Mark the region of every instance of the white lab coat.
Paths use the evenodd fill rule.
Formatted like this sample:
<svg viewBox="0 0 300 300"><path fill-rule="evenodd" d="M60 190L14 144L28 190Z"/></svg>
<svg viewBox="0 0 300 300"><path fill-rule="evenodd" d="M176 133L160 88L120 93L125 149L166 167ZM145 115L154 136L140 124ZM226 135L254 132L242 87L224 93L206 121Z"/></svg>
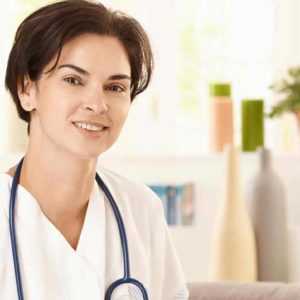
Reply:
<svg viewBox="0 0 300 300"><path fill-rule="evenodd" d="M91 195L77 249L73 249L58 230L47 218L42 212L36 200L26 189L19 185L15 213L16 231L24 295L25 300L95 300L104 299L104 295L107 288L112 282L122 277L123 273L123 261L117 224L109 203L95 181L94 187ZM161 202L150 189L143 185L128 180L110 171L101 168L98 173L110 190L116 202L123 217L129 245L131 276L143 283L151 300L188 299L188 295L182 270L170 238L164 217ZM8 174L0 173L0 299L17 300L17 294L10 241L8 218L10 190L12 179ZM143 299L133 286L129 285L118 289L113 295L112 300Z"/></svg>

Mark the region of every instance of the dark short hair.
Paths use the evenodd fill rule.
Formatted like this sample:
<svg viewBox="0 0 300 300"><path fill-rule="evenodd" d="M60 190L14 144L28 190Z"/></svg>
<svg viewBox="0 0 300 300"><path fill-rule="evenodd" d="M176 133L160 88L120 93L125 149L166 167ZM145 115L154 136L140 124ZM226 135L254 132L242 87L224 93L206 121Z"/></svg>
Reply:
<svg viewBox="0 0 300 300"><path fill-rule="evenodd" d="M22 108L18 94L18 85L24 90L24 81L26 76L33 81L38 81L46 65L57 55L56 61L54 65L49 71L54 70L57 65L63 46L72 39L84 33L93 33L115 37L122 43L128 56L131 69L131 102L139 94L145 90L150 82L153 66L153 55L148 37L141 25L133 18L119 11L114 11L107 8L104 5L83 0L66 0L44 6L31 14L21 23L16 32L14 43L9 56L6 72L5 84L11 95L15 104L20 118L29 124L30 120L30 113L26 111Z"/></svg>

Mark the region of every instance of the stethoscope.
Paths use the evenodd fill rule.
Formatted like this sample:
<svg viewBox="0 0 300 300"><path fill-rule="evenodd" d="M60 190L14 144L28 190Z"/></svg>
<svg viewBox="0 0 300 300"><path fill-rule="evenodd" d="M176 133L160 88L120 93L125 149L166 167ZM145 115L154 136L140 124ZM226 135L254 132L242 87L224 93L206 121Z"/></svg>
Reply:
<svg viewBox="0 0 300 300"><path fill-rule="evenodd" d="M113 282L108 288L105 294L105 300L110 300L115 289L119 287L124 284L130 284L134 285L138 288L142 295L144 300L148 300L148 295L146 290L142 283L135 279L130 277L130 268L127 238L123 220L117 205L112 195L107 187L98 174L96 172L96 179L97 183L104 193L106 198L108 199L113 210L118 226L121 243L123 259L124 274L123 277ZM9 219L10 235L14 266L16 283L17 287L18 297L19 300L24 300L21 276L20 270L19 259L17 251L17 243L15 231L15 226L14 213L16 198L17 189L20 177L23 160L25 158L22 158L17 167L15 174L13 178L11 190L10 194L9 213Z"/></svg>

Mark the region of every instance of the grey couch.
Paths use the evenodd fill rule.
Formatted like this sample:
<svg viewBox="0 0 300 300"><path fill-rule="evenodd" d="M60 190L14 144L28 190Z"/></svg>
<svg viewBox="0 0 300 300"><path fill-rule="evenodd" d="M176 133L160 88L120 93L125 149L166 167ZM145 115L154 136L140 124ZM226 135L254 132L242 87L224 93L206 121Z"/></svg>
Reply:
<svg viewBox="0 0 300 300"><path fill-rule="evenodd" d="M190 300L300 300L300 283L298 284L293 283L293 284L257 282L258 283L249 283L219 282L199 282L195 283L189 283L188 286L190 293Z"/></svg>

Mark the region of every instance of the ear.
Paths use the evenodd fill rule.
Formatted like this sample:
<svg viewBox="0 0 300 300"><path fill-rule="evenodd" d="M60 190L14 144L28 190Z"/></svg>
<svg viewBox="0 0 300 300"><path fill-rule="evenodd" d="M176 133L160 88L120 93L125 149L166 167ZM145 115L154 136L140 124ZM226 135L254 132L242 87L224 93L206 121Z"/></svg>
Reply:
<svg viewBox="0 0 300 300"><path fill-rule="evenodd" d="M22 108L26 111L30 112L36 108L36 90L37 88L36 83L31 80L30 80L28 76L25 76L24 78L23 87L20 83L18 86L18 94Z"/></svg>

